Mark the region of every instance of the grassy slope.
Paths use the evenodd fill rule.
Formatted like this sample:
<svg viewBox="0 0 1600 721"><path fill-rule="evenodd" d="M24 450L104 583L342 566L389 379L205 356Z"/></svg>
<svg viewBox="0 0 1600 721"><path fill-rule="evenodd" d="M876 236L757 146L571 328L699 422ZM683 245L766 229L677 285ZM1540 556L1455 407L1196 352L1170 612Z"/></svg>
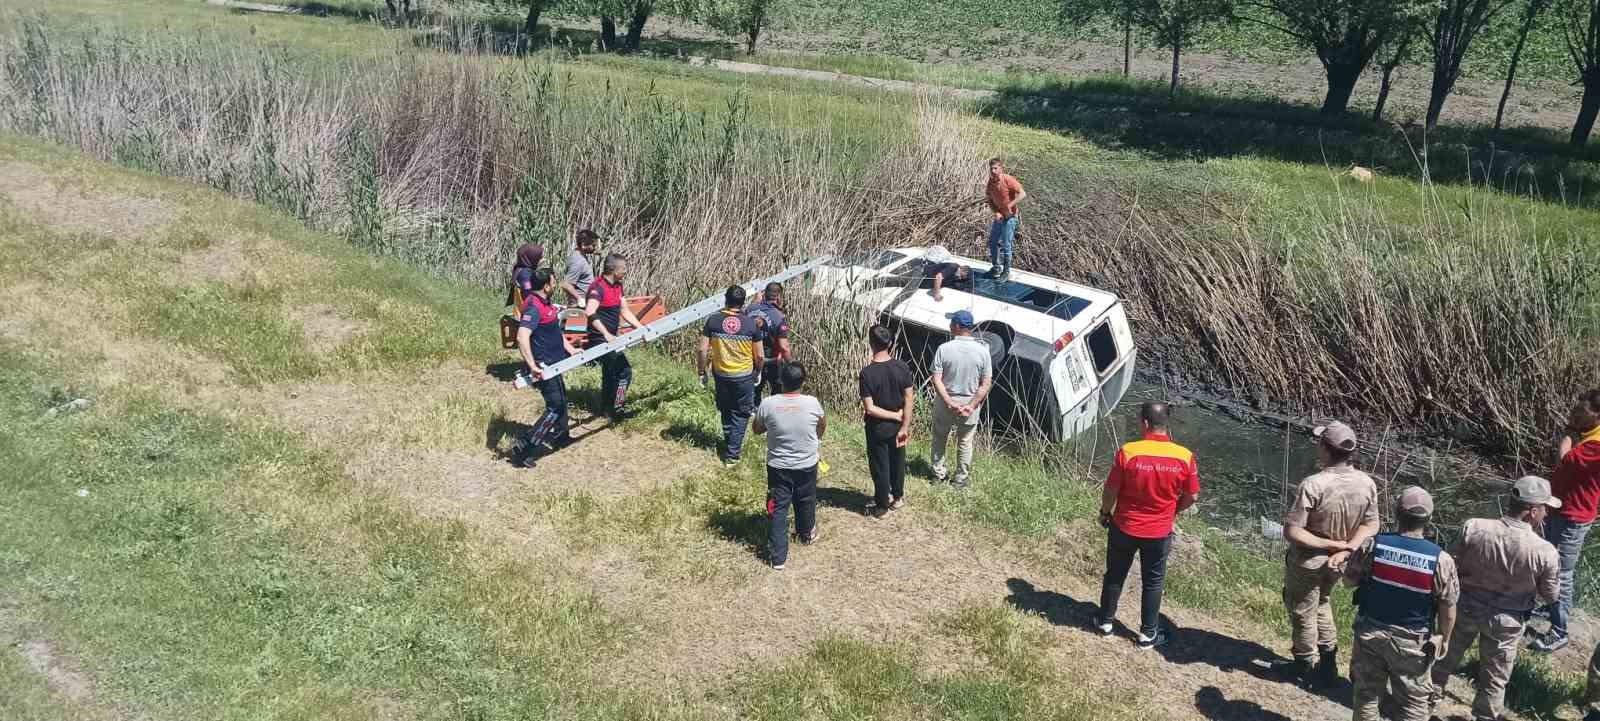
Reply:
<svg viewBox="0 0 1600 721"><path fill-rule="evenodd" d="M499 666L493 658L442 684L436 679L452 664L543 644L575 643L573 654L604 657L606 630L618 625L576 596L544 609L585 641L551 640L500 617L463 629L446 623L481 599L450 593L487 566L521 579L540 574L485 550L462 529L397 513L392 498L363 498L325 454L279 429L179 408L145 390L96 388L96 373L72 351L32 342L26 349L7 348L7 438L25 432L39 441L3 446L7 465L35 470L22 498L44 510L43 521L7 528L48 529L66 542L59 549L18 534L6 576L31 579L23 591L34 610L63 598L62 613L39 621L105 670L142 662L124 655L151 639L139 618L183 619L166 632L191 632L211 643L165 652L154 672L184 678L151 688L115 690L140 705L199 703L180 692L194 683L241 693L266 679L295 692L273 700L287 717L310 708L342 707L358 718L395 688L428 687L421 708L465 710L468 703L493 703L496 711L538 702L543 676L571 670ZM386 372L447 359L481 361L479 320L492 314L492 297L389 264L373 264L334 241L305 233L291 222L190 189L137 176L97 176L100 171L29 143L11 143L9 155L68 168L85 183L114 183L146 193L152 185L204 206L163 240L170 255L205 247L208 229L226 221L244 225L323 257L336 272L299 286L170 285L159 281L160 259L117 260L143 278L117 313L122 330L157 343L175 342L231 366L238 383L255 385ZM1336 187L1324 169L1250 159L1181 163L1149 161L1046 132L973 121L996 147L1085 178L1108 177L1167 190L1175 201L1195 189L1219 189L1245 199L1266 228L1316 222L1304 202ZM1087 490L1034 467L984 460L984 472L998 479L969 500L930 497L940 523L990 528L1036 540L1081 527L1094 501ZM796 91L825 102L842 138L870 139L897 105L805 83L750 79L660 63L620 60L573 68L585 78L667 87L673 96L712 107L743 89L766 101L762 115L792 112L779 99ZM761 496L756 478L714 476L681 488L614 505L562 498L552 508L586 529L596 509L613 539L643 525L665 540L686 529L702 533L718 514L733 513L743 542L752 544L759 531L748 510ZM1208 538L1209 564L1173 578L1174 602L1245 622L1278 625L1275 565L1194 528ZM863 659L895 671L877 690L901 691L942 710L950 687L912 654L848 640L823 644L793 662L793 672L843 683ZM221 31L327 48L329 52L371 51L370 32L311 19L221 15L206 7L191 18ZM324 354L308 351L292 323L261 322L239 304L333 303L375 330L358 345ZM50 277L53 284L105 282L61 269L98 244L87 236L62 239L49 228L14 225L3 271L13 279ZM72 443L90 439L107 452L93 481L125 477L126 488L99 488L91 495L144 513L126 524L149 538L99 517L73 515L83 500L62 492L73 488ZM81 423L35 421L54 385L90 388L107 403ZM175 607L163 592L174 577L230 599L268 596L267 612ZM341 626L347 609L272 606L271 598L338 598L389 613L362 639ZM704 398L665 407L646 423L714 425ZM1041 683L1008 661L976 673L1032 699ZM410 628L436 628L449 639L405 641L425 658L396 660L387 634ZM839 702L810 698L775 675L767 681L776 706ZM686 384L684 372L642 362L642 389ZM1091 578L1099 550L1077 546L1052 562ZM1404 207L1417 185L1385 179L1368 191ZM112 569L132 579L116 589L94 587L86 597L80 579L106 577ZM326 547L354 539L369 559L327 559ZM288 648L265 669L249 667L285 631ZM614 696L605 688L602 708L620 713L652 702ZM108 548L154 556L151 566L98 557ZM264 558L238 557L241 538L274 551ZM421 585L385 602L396 577ZM326 665L327 658L371 658L358 668ZM474 432L459 421L439 431L456 438ZM731 685L706 703L737 704ZM206 553L171 559L163 544ZM1561 216L1581 228L1593 217L1573 210ZM230 573L220 587L203 577L223 567ZM275 632L250 635L250 624L270 622ZM136 604L121 603L128 586L142 591ZM317 632L318 613L340 622ZM889 707L870 706L865 715L893 716ZM202 670L215 666L234 676L210 678ZM103 617L108 625L84 628L82 619ZM957 637L973 623L941 626ZM980 680L957 678L954 687L982 686ZM1540 205L1517 201L1506 205L1531 212ZM483 410L469 402L465 418L477 419ZM364 301L351 303L345 288L357 288ZM301 518L303 507L322 509L317 518ZM194 439L215 447L197 456ZM240 484L260 489L238 498ZM447 564L465 554L470 566Z"/></svg>
<svg viewBox="0 0 1600 721"><path fill-rule="evenodd" d="M493 362L481 325L497 311L494 295L366 257L277 215L190 186L106 169L28 141L6 140L0 160L45 168L56 184L93 197L152 196L173 213L159 233L110 239L39 222L40 209L0 206L4 283L13 289L0 338L0 460L8 469L0 595L14 610L1 630L16 639L47 638L96 685L89 708L131 709L160 716L238 718L480 717L699 718L733 706L752 718L791 717L798 708L818 717L1105 718L1119 713L1068 690L1084 682L1050 653L1056 636L1017 611L1028 604L959 607L933 613L934 636L973 655L953 671L914 647L847 634L826 636L797 657L737 674L688 697L617 687L622 650L651 634L648 623L596 595L595 580L472 524L420 515L397 491L352 477L349 464L367 436L335 444L254 409L247 399L304 382L367 382L418 405L399 418L403 455L482 443L481 426L508 411L482 399L449 397L441 408L394 381L419 367ZM633 555L669 583L726 583L728 568L695 560L707 541L759 548L762 482L748 466L736 473L700 472L643 495L609 499L581 492L535 493L531 514L562 529L572 550ZM942 534L1008 537L1005 548L1054 573L1093 579L1101 551L1082 539L1096 500L1082 470L986 456L977 467L984 481L970 496L915 490ZM1282 638L1275 563L1192 524L1207 550L1172 573L1173 612L1215 618ZM703 446L715 437L715 412L681 366L647 354L639 359L638 395L660 399L637 425ZM287 309L317 304L365 328L334 347L314 348ZM255 238L243 251L254 270L231 280L186 273L186 262L240 236ZM0 690L48 719L62 706L12 661L0 668ZM830 441L834 485L861 486L860 442L845 430ZM80 394L97 401L90 413L52 418L40 415L51 405ZM102 298L90 327L105 346L86 338L71 299ZM1566 680L1544 707L1573 691ZM578 376L580 398L595 381Z"/></svg>
<svg viewBox="0 0 1600 721"><path fill-rule="evenodd" d="M1039 657L1040 631L1003 607L953 609L939 632L983 659L971 668L935 674L915 650L846 637L826 638L798 657L730 679L701 698L656 697L593 678L644 627L601 606L585 580L543 559L531 560L458 522L421 517L391 493L355 482L342 468L343 457L270 419L201 399L306 379L370 378L450 360L476 364L499 357L482 343L481 321L498 311L490 294L365 257L270 213L179 184L104 171L32 143L7 140L0 158L50 167L57 180L88 193L138 191L182 209L178 219L157 238L102 241L35 222L36 215L0 203L5 283L23 293L62 297L35 282L105 298L92 329L111 345L176 344L177 358L144 349L128 361L138 375L107 371L117 353L79 344L65 315L33 307L6 314L7 332L0 341L0 462L8 468L0 594L17 620L0 627L13 640L46 638L96 683L93 702L163 717L270 718L470 717L708 718L731 706L754 718L788 718L797 708L832 717L895 718L912 715L1086 718L1100 715L1063 689L1070 679ZM609 533L666 537L685 521L707 534L705 498L679 490L610 505L583 495L546 498L557 521L595 532L589 542L605 543ZM280 273L267 262L242 283L201 280L175 272L178 260L242 232L272 239L246 252L312 260L320 273ZM276 308L328 302L339 314L366 319L368 331L334 349L311 350L293 321L274 322ZM0 693L49 719L61 705L9 656L0 670ZM466 400L467 409L418 427L414 416L404 436L482 440L483 409ZM696 484L755 508L752 478L707 478ZM55 419L40 414L63 397L94 398L93 411ZM709 415L699 399L669 410L703 425ZM640 394L682 379L645 371ZM224 367L227 376L198 378L195 365Z"/></svg>

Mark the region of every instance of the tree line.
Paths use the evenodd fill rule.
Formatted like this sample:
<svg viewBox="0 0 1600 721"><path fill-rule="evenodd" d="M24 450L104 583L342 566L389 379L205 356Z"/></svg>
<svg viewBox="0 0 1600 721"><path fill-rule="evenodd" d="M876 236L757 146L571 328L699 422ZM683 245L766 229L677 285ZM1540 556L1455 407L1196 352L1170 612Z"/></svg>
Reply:
<svg viewBox="0 0 1600 721"><path fill-rule="evenodd" d="M1499 130L1528 37L1542 17L1551 18L1562 49L1572 62L1574 84L1584 89L1570 139L1572 146L1585 147L1600 114L1600 0L1033 0L1054 4L1063 27L1074 28L1098 20L1108 20L1125 29L1125 41L1130 49L1135 34L1171 53L1170 93L1177 94L1183 52L1195 45L1205 31L1250 22L1278 31L1317 57L1325 72L1326 90L1320 112L1331 116L1347 113L1357 81L1371 68L1381 73L1373 119L1382 119L1396 67L1413 62L1431 63L1432 71L1424 126L1433 131L1460 77L1464 58L1492 22L1516 22L1518 34L1507 68L1494 128ZM799 5L801 0L497 0L525 12L524 36L534 38L540 18L547 13L598 18L600 24L599 47L608 51L638 51L645 26L652 16L663 15L699 22L740 40L752 54L766 31Z"/></svg>
<svg viewBox="0 0 1600 721"><path fill-rule="evenodd" d="M1143 34L1153 43L1172 52L1171 93L1177 92L1181 53L1210 28L1253 22L1277 30L1316 55L1325 72L1326 91L1320 112L1331 115L1347 113L1356 83L1370 67L1382 74L1373 119L1381 119L1397 66L1415 61L1431 62L1432 71L1424 126L1435 129L1448 99L1454 91L1470 47L1494 21L1514 17L1519 31L1508 66L1494 128L1499 131L1527 39L1543 13L1553 17L1562 48L1573 62L1574 84L1584 88L1570 140L1572 146L1585 147L1600 113L1600 0L1062 0L1061 20L1072 26L1104 17Z"/></svg>

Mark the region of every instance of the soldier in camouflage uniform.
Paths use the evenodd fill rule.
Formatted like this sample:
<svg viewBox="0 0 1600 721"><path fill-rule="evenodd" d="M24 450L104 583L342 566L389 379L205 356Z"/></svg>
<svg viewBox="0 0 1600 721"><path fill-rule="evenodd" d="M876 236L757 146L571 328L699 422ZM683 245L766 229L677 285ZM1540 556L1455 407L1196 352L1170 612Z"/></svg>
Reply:
<svg viewBox="0 0 1600 721"><path fill-rule="evenodd" d="M1589 661L1584 699L1584 704L1586 711L1583 721L1600 721L1600 646L1597 646Z"/></svg>
<svg viewBox="0 0 1600 721"><path fill-rule="evenodd" d="M1345 424L1335 421L1314 429L1320 471L1303 479L1283 517L1287 548L1283 595L1292 631L1292 660L1273 664L1274 671L1298 682L1330 686L1337 680L1337 633L1331 601L1332 590L1351 550L1359 547L1380 529L1376 485L1369 475L1353 467L1352 461L1359 445L1355 432Z"/></svg>
<svg viewBox="0 0 1600 721"><path fill-rule="evenodd" d="M1376 535L1352 552L1344 571L1344 582L1357 586L1356 600L1359 610L1354 627L1355 646L1350 671L1353 688L1353 721L1379 721L1379 704L1386 691L1392 688L1398 721L1427 721L1433 687L1429 673L1436 658L1448 644L1455 621L1455 607L1460 591L1455 564L1450 555L1422 536L1433 513L1433 499L1424 489L1413 486L1403 491L1396 506L1397 533Z"/></svg>
<svg viewBox="0 0 1600 721"><path fill-rule="evenodd" d="M1559 561L1556 549L1537 532L1549 508L1560 508L1561 501L1553 497L1546 479L1530 476L1515 481L1505 517L1498 519L1471 519L1464 525L1461 541L1451 550L1459 569L1461 590L1457 626L1444 657L1433 667L1434 701L1442 699L1450 675L1456 670L1464 654L1476 642L1479 646L1480 663L1472 712L1476 721L1497 721L1503 716L1505 692L1530 612L1539 605L1555 601L1559 593Z"/></svg>

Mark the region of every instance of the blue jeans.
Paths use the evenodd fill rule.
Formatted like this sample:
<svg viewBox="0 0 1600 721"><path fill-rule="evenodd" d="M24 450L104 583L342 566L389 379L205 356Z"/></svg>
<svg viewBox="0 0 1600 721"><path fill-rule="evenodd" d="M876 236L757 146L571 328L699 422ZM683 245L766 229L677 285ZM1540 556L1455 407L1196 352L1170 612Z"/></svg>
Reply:
<svg viewBox="0 0 1600 721"><path fill-rule="evenodd" d="M1559 599L1545 607L1550 621L1550 636L1555 637L1566 637L1568 633L1568 622L1573 600L1575 581L1575 571L1591 523L1576 523L1557 514L1552 514L1545 520L1545 538L1558 550L1560 590Z"/></svg>
<svg viewBox="0 0 1600 721"><path fill-rule="evenodd" d="M756 389L754 373L736 378L715 377L715 388L716 404L721 418L724 443L724 459L732 461L739 460L750 417L753 413Z"/></svg>
<svg viewBox="0 0 1600 721"><path fill-rule="evenodd" d="M1007 218L993 221L990 229L988 245L990 262L993 266L1010 268L1013 251L1015 234L1018 223L1016 215Z"/></svg>

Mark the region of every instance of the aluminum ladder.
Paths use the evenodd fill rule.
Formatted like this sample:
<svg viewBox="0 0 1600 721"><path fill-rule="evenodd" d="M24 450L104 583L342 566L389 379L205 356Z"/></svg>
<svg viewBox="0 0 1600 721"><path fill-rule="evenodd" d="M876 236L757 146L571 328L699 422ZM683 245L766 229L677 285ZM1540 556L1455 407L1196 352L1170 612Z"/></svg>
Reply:
<svg viewBox="0 0 1600 721"><path fill-rule="evenodd" d="M724 293L718 293L627 333L619 335L611 342L589 347L559 362L543 366L542 378L550 379L614 352L621 352L634 346L649 342L696 323L720 311L724 306ZM787 268L772 276L753 280L743 285L748 293L753 294L769 283L780 283L805 274L831 260L831 256L823 256Z"/></svg>

